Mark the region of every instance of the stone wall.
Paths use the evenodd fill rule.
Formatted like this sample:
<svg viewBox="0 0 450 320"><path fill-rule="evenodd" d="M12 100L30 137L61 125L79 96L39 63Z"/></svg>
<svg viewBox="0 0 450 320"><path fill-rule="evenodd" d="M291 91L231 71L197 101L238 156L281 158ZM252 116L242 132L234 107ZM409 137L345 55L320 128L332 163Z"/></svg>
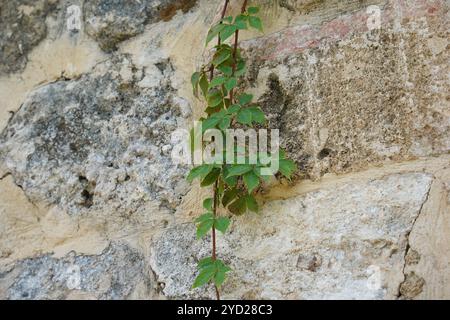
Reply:
<svg viewBox="0 0 450 320"><path fill-rule="evenodd" d="M98 0L13 0L0 3L0 122L0 299L139 299L214 298L211 288L190 290L198 260L209 253L210 238L197 242L192 222L208 192L184 181L189 168L171 159L171 132L187 127L201 115L204 106L191 95L190 75L210 54L203 44L208 29L218 18L223 0L154 1ZM262 190L259 199L263 212L234 218L229 234L219 237L219 255L235 269L222 291L225 299L450 299L450 193L449 16L449 1L443 0L300 0L254 0L262 9L265 34L246 32L241 45L250 67L240 86L252 92L269 117L270 128L279 128L283 146L301 168L294 182L279 181ZM380 25L373 25L374 12L367 8L379 9ZM232 0L230 12L237 12L241 3Z"/></svg>

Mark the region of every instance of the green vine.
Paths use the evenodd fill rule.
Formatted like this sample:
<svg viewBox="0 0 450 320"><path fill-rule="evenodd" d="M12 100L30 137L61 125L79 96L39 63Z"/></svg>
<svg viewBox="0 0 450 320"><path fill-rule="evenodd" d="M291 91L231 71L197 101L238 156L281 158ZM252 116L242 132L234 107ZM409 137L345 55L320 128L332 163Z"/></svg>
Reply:
<svg viewBox="0 0 450 320"><path fill-rule="evenodd" d="M264 125L266 121L264 113L257 105L252 102L254 96L244 93L234 95L240 79L246 72L246 64L238 47L239 31L253 28L261 32L263 28L261 20L258 16L259 7L247 7L247 0L243 1L241 13L235 17L230 16L224 17L230 0L226 0L222 12L221 20L209 30L206 41L206 46L217 37L217 42L212 61L202 67L200 71L193 74L191 78L195 97L202 95L208 105L205 110L206 118L201 118L202 124L202 134L209 129L219 129L226 140L226 130L238 126L251 127L257 125ZM229 217L219 216L218 211L219 206L226 208L234 215L241 215L248 211L258 212L259 208L255 194L263 181L268 181L271 177L279 172L284 176L289 179L296 170L296 166L294 162L285 158L285 154L281 151L276 159L278 171L268 175L261 170L270 166L258 160L256 164L251 164L249 159L253 154L245 153L245 164L219 162L211 164L204 163L193 168L186 179L191 182L195 179L200 179L202 188L213 186L213 197L203 200L203 206L206 212L195 220L197 227L197 238L201 238L211 232L212 246L211 256L200 260L198 264L199 273L194 282L193 289L213 282L216 292L216 297L220 300L220 289L231 269L222 260L218 259L216 249L216 230L225 233L230 225ZM234 36L234 41L232 45L226 43ZM225 151L221 156L221 161L226 157ZM239 152L235 147L233 157ZM202 149L206 148L202 143Z"/></svg>

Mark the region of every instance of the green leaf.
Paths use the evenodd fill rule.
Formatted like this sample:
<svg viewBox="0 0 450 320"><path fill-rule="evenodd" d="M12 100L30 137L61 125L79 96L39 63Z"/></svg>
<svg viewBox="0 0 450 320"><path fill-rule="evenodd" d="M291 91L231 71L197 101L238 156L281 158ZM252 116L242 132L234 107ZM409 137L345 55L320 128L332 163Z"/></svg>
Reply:
<svg viewBox="0 0 450 320"><path fill-rule="evenodd" d="M227 23L231 23L233 21L233 17L231 16L226 16L228 17L224 17L221 21Z"/></svg>
<svg viewBox="0 0 450 320"><path fill-rule="evenodd" d="M202 122L202 129L203 133L209 129L214 128L221 120L221 118L219 117L214 117L214 115L213 115Z"/></svg>
<svg viewBox="0 0 450 320"><path fill-rule="evenodd" d="M228 207L229 211L236 215L241 215L245 213L247 208L246 198L245 197L241 197L236 200L230 205Z"/></svg>
<svg viewBox="0 0 450 320"><path fill-rule="evenodd" d="M247 24L247 20L248 20L247 16L241 14L241 15L236 16L234 24L236 25L237 29L242 30L244 30L248 28Z"/></svg>
<svg viewBox="0 0 450 320"><path fill-rule="evenodd" d="M209 89L219 86L223 85L227 80L227 78L222 76L221 77L217 77L212 80L209 85Z"/></svg>
<svg viewBox="0 0 450 320"><path fill-rule="evenodd" d="M209 107L211 107L213 108L217 106L221 103L223 102L223 97L221 92L217 90L214 90L209 93L207 98Z"/></svg>
<svg viewBox="0 0 450 320"><path fill-rule="evenodd" d="M237 86L237 79L233 77L233 78L228 79L225 84L225 87L228 92L230 91Z"/></svg>
<svg viewBox="0 0 450 320"><path fill-rule="evenodd" d="M253 95L249 94L245 94L245 93L241 95L238 98L239 103L243 106L251 102L253 98Z"/></svg>
<svg viewBox="0 0 450 320"><path fill-rule="evenodd" d="M257 212L259 211L259 207L257 202L255 198L251 195L248 195L245 197L246 205L250 211Z"/></svg>
<svg viewBox="0 0 450 320"><path fill-rule="evenodd" d="M214 56L212 63L216 66L220 65L231 57L231 52L228 48L224 48L217 51L217 52Z"/></svg>
<svg viewBox="0 0 450 320"><path fill-rule="evenodd" d="M219 67L218 65L218 69L224 74L229 77L233 74L233 70L232 67L224 65L220 65Z"/></svg>
<svg viewBox="0 0 450 320"><path fill-rule="evenodd" d="M252 121L252 114L251 110L247 109L241 109L238 114L237 117L237 121L242 124L246 125L250 125Z"/></svg>
<svg viewBox="0 0 450 320"><path fill-rule="evenodd" d="M219 259L218 258L215 262L216 267L218 271L228 272L233 270L232 269L223 263L223 261Z"/></svg>
<svg viewBox="0 0 450 320"><path fill-rule="evenodd" d="M221 30L220 34L220 38L222 42L226 41L229 38L238 30L238 27L236 25L232 24L228 25L224 25L226 26Z"/></svg>
<svg viewBox="0 0 450 320"><path fill-rule="evenodd" d="M208 283L213 278L216 273L216 269L213 267L209 267L211 268L205 268L201 270L201 271L195 280L193 286L193 288L196 288L204 285Z"/></svg>
<svg viewBox="0 0 450 320"><path fill-rule="evenodd" d="M233 165L229 166L227 174L227 177L230 177L242 175L252 170L254 168L250 165L244 164L240 165Z"/></svg>
<svg viewBox="0 0 450 320"><path fill-rule="evenodd" d="M259 11L259 7L249 7L247 10L248 13L252 15L257 14Z"/></svg>
<svg viewBox="0 0 450 320"><path fill-rule="evenodd" d="M196 98L197 96L198 98L198 88L199 82L201 75L199 72L195 72L192 76L191 78L191 82L193 87L193 92Z"/></svg>
<svg viewBox="0 0 450 320"><path fill-rule="evenodd" d="M297 169L296 163L291 160L283 159L279 161L279 169L282 174L287 178L290 179L292 175Z"/></svg>
<svg viewBox="0 0 450 320"><path fill-rule="evenodd" d="M240 105L236 104L235 104L231 106L230 106L227 111L229 113L227 114L232 114L236 113L241 109Z"/></svg>
<svg viewBox="0 0 450 320"><path fill-rule="evenodd" d="M200 87L204 96L206 97L208 92L209 83L207 77L205 73L204 72L200 78L199 83L199 85Z"/></svg>
<svg viewBox="0 0 450 320"><path fill-rule="evenodd" d="M188 175L187 180L190 182L199 177L205 177L213 168L213 166L211 165L205 165L207 164L203 165L193 168Z"/></svg>
<svg viewBox="0 0 450 320"><path fill-rule="evenodd" d="M198 217L195 221L197 223L201 223L208 220L214 219L214 216L212 212L208 212Z"/></svg>
<svg viewBox="0 0 450 320"><path fill-rule="evenodd" d="M238 189L234 188L233 188L225 191L223 196L222 199L222 205L225 207L234 200L237 196L239 192Z"/></svg>
<svg viewBox="0 0 450 320"><path fill-rule="evenodd" d="M252 193L259 185L260 181L259 182L259 177L252 171L250 171L243 175L244 182L248 190L248 193Z"/></svg>
<svg viewBox="0 0 450 320"><path fill-rule="evenodd" d="M210 219L202 222L197 226L197 238L199 239L205 236L208 232L213 227L214 223L214 219Z"/></svg>
<svg viewBox="0 0 450 320"><path fill-rule="evenodd" d="M218 126L221 130L225 130L229 128L231 124L231 116L225 116L220 122Z"/></svg>
<svg viewBox="0 0 450 320"><path fill-rule="evenodd" d="M218 287L216 288L221 288L221 287L224 282L226 278L226 273L223 271L217 271L214 277L214 284Z"/></svg>
<svg viewBox="0 0 450 320"><path fill-rule="evenodd" d="M235 72L235 76L238 77L240 77L246 73L246 66L245 61L242 60L237 63L237 67Z"/></svg>
<svg viewBox="0 0 450 320"><path fill-rule="evenodd" d="M213 257L206 257L208 258L204 258L200 260L199 260L198 264L198 268L201 269L212 265L216 262L211 258Z"/></svg>
<svg viewBox="0 0 450 320"><path fill-rule="evenodd" d="M222 169L215 168L205 177L201 183L201 187L206 187L211 185L216 182L216 181L220 174L221 170Z"/></svg>
<svg viewBox="0 0 450 320"><path fill-rule="evenodd" d="M208 198L203 201L203 206L206 210L210 210L212 211L213 200L212 198Z"/></svg>
<svg viewBox="0 0 450 320"><path fill-rule="evenodd" d="M220 231L223 233L225 233L228 228L230 224L230 219L226 217L221 217L217 219L216 220L214 224L215 229L216 229Z"/></svg>
<svg viewBox="0 0 450 320"><path fill-rule="evenodd" d="M263 30L261 19L259 17L251 16L249 18L249 22L250 26L262 32Z"/></svg>
<svg viewBox="0 0 450 320"><path fill-rule="evenodd" d="M208 33L206 40L206 45L208 45L210 41L220 33L220 31L222 31L225 26L223 24L219 23L211 28Z"/></svg>
<svg viewBox="0 0 450 320"><path fill-rule="evenodd" d="M251 111L252 117L252 121L256 122L260 124L264 124L265 122L266 121L264 112L258 107L250 107L249 110Z"/></svg>

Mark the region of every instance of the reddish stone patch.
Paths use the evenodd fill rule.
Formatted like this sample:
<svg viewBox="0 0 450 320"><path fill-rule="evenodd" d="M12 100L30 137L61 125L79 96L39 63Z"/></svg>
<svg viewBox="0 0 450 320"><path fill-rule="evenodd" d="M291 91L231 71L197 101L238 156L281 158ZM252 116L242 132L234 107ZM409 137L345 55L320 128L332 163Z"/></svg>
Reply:
<svg viewBox="0 0 450 320"><path fill-rule="evenodd" d="M282 58L288 55L304 51L306 49L317 47L326 42L335 42L343 40L350 36L351 34L368 32L367 22L369 17L366 12L366 7L356 13L345 15L319 25L304 25L291 27L266 37L248 41L242 45L245 47L254 46L259 47L262 59L271 60ZM381 13L382 24L382 28L391 23L397 17L407 19L440 15L444 16L446 10L445 0L436 0L432 1L418 0L409 1L399 0L394 5L391 1Z"/></svg>

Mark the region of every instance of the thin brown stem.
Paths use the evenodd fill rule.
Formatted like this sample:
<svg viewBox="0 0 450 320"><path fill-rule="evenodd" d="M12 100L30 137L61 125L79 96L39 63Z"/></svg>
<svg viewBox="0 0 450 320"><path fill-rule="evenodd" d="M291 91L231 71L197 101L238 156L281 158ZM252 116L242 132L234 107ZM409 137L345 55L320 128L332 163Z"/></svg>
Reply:
<svg viewBox="0 0 450 320"><path fill-rule="evenodd" d="M236 63L237 57L238 44L239 38L239 31L238 29L235 33L234 43L233 54L233 67L232 65L233 72L233 76L236 70L236 66L237 62ZM247 6L248 0L244 0L243 4L241 8L241 14L245 13ZM230 100L231 104L233 104L234 96L234 89L231 89L230 92Z"/></svg>
<svg viewBox="0 0 450 320"><path fill-rule="evenodd" d="M213 196L213 215L215 219L217 215L218 197L218 181L216 181L214 185ZM216 249L216 231L214 226L213 225L212 232L212 260L215 261L217 256ZM221 21L224 18L227 10L228 5L230 0L225 0L221 15ZM220 293L219 288L215 285L214 284L216 295L216 299L220 301ZM210 80L211 82L214 76L214 65L212 65L210 71ZM220 35L218 38L218 45L220 45L221 44Z"/></svg>
<svg viewBox="0 0 450 320"><path fill-rule="evenodd" d="M225 16L229 3L230 0L225 0L225 3L222 10L221 16L221 20L223 20ZM214 75L214 71L215 69L213 64L210 69L210 82L213 79ZM221 44L220 35L218 38L218 47ZM222 23L222 22L223 21L219 22Z"/></svg>

